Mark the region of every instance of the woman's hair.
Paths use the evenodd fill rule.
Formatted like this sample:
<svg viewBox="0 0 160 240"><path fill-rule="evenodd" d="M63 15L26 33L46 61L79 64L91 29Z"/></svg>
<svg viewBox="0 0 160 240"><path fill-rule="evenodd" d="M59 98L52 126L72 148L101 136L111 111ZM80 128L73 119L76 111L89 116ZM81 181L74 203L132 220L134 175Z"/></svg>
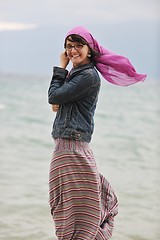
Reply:
<svg viewBox="0 0 160 240"><path fill-rule="evenodd" d="M72 34L68 36L67 36L64 43L64 48L66 48L66 46L67 40L71 42L76 42L80 43L84 45L87 45L89 47L91 55L90 59L94 62L94 57L100 54L98 53L100 52L98 52L89 46L88 42L82 37L80 35L76 34Z"/></svg>

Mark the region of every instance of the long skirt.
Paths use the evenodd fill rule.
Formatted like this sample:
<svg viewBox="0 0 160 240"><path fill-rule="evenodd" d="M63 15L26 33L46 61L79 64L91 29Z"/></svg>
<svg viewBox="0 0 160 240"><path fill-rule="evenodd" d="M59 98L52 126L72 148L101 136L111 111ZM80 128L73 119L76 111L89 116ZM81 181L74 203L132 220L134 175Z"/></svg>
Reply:
<svg viewBox="0 0 160 240"><path fill-rule="evenodd" d="M117 198L110 184L102 175L98 173L94 157L88 143L65 139L57 139L55 142L55 148L50 166L49 185L49 201L54 222L56 236L58 240L106 240L111 237L114 225L114 218L118 212L118 203Z"/></svg>

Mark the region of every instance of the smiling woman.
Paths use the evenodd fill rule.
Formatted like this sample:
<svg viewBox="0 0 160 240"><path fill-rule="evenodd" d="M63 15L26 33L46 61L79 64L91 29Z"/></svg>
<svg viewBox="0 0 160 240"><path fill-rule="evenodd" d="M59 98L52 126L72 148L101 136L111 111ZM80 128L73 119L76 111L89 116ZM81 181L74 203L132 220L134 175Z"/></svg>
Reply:
<svg viewBox="0 0 160 240"><path fill-rule="evenodd" d="M15 22L0 22L0 31L19 31L33 29L37 28L37 25L35 24L27 24Z"/></svg>
<svg viewBox="0 0 160 240"><path fill-rule="evenodd" d="M64 42L65 51L60 55L60 66L53 67L53 74L48 93L48 100L51 105L53 110L57 112L53 125L52 134L55 143L55 147L50 166L49 183L49 200L52 214L55 225L56 235L59 240L92 240L108 240L112 235L114 224L114 218L118 212L118 201L116 195L108 181L98 172L95 159L89 145L94 131L94 116L98 98L101 82L98 70L106 80L114 84L121 86L127 86L145 80L146 75L137 73L133 66L127 58L113 53L101 46L88 30L81 26L77 26L68 32ZM72 68L70 72L66 69L70 61L72 64Z"/></svg>
<svg viewBox="0 0 160 240"><path fill-rule="evenodd" d="M90 41L87 41L82 34L76 34L77 28L65 38L64 46L65 50L60 56L60 67L54 67L52 80L48 92L48 98L49 102L52 106L53 111L57 112L53 126L52 135L55 143L55 147L52 160L50 165L49 184L49 200L52 214L55 225L56 235L59 240L74 240L78 239L85 240L108 240L112 235L114 224L114 218L118 212L118 200L110 184L98 171L94 157L89 145L94 129L94 115L97 103L101 82L97 71L94 66L94 57L100 54L90 45ZM66 68L71 61L73 67L69 73ZM80 28L87 35L89 34L86 29Z"/></svg>

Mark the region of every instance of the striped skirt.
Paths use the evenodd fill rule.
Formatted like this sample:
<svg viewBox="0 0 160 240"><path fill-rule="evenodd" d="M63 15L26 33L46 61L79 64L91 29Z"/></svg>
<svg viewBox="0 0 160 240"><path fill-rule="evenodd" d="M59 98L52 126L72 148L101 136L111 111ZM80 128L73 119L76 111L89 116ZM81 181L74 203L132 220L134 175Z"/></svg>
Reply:
<svg viewBox="0 0 160 240"><path fill-rule="evenodd" d="M67 139L57 139L55 142L55 148L50 166L49 185L49 200L55 227L56 235L59 240L108 240L112 235L114 223L114 218L118 211L118 203L117 198L110 184L102 175L98 173L95 161L92 152L89 147L89 144L85 142L81 142Z"/></svg>

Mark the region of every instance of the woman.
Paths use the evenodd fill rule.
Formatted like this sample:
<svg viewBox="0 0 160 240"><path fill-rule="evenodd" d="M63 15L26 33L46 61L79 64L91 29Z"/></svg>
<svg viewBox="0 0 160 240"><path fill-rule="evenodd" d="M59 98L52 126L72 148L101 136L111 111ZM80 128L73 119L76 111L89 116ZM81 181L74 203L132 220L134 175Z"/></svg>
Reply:
<svg viewBox="0 0 160 240"><path fill-rule="evenodd" d="M100 78L96 69L98 69L105 79L115 84L123 86L131 84L145 79L145 75L137 74L130 62L126 58L112 53L100 46L90 33L84 27L76 27L67 34L64 45L65 51L61 54L59 67L54 67L52 80L48 92L49 103L52 104L53 111L57 111L56 117L53 125L52 136L55 141L55 148L50 167L50 179L49 183L50 193L50 204L58 240L96 240L109 239L112 234L114 219L118 211L118 203L117 198L112 188L107 180L98 172L92 151L89 146L94 128L94 115L100 87ZM66 69L70 61L73 67L69 73Z"/></svg>

